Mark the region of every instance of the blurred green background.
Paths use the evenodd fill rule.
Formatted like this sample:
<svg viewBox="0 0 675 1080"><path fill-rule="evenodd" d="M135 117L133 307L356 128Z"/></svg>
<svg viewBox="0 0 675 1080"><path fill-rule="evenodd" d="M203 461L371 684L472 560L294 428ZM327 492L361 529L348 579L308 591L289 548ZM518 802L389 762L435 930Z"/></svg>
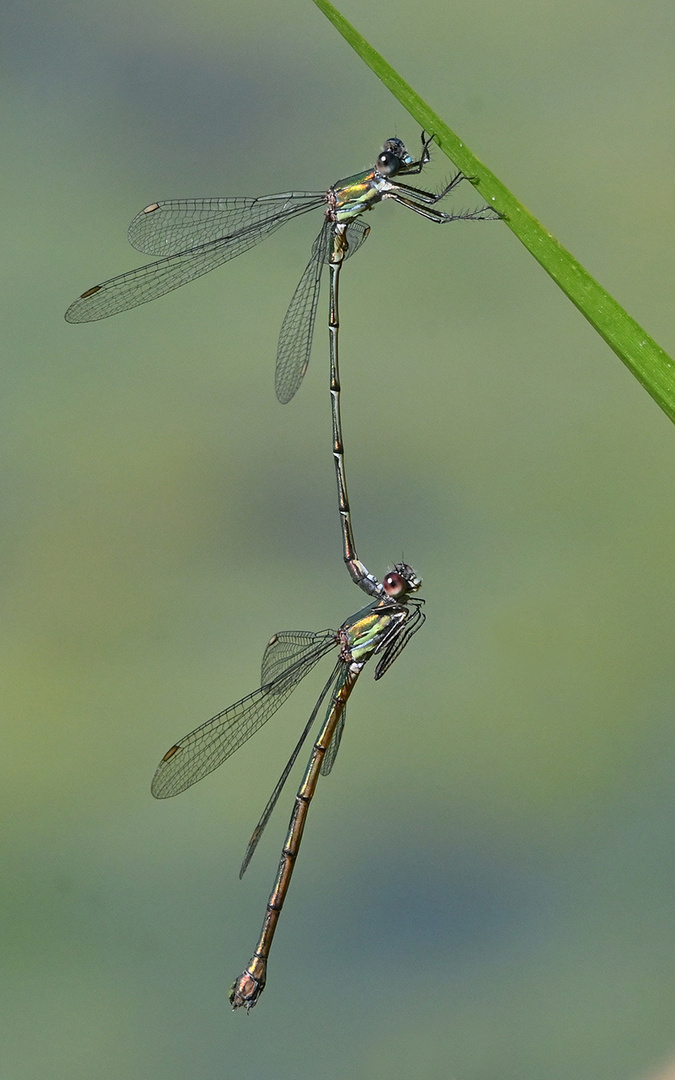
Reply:
<svg viewBox="0 0 675 1080"><path fill-rule="evenodd" d="M424 575L428 622L384 681L360 680L335 773L320 786L272 956L268 988L252 1016L230 1015L226 992L255 944L292 799L287 793L242 884L236 877L244 847L323 679L319 672L271 724L213 776L173 802L155 803L148 786L158 759L174 740L257 685L262 647L276 629L335 627L362 602L342 568L329 435L325 291L311 366L299 396L285 409L273 397L277 331L321 220L305 217L238 261L155 303L97 325L67 326L62 312L84 288L145 261L125 241L130 218L152 199L319 189L371 163L383 140L395 134L417 147L416 127L309 2L93 4L31 0L3 5L3 368L1 446L5 700L2 756L4 1079L202 1080L243 1075L260 1080L426 1077L436 1080L613 1080L648 1077L675 1054L675 731L674 626L675 430L505 227L463 223L441 230L391 204L373 213L371 240L347 268L342 289L344 421L358 551L378 574L403 556ZM344 13L598 279L669 351L673 352L675 11L670 0L499 4L495 1L345 4ZM451 168L437 152L424 180L439 187ZM452 205L476 205L469 187Z"/></svg>

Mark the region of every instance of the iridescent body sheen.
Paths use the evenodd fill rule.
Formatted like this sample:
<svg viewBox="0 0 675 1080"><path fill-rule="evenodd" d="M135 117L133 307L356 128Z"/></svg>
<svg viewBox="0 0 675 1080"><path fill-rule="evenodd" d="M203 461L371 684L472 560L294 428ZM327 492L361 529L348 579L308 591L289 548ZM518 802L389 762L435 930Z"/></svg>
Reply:
<svg viewBox="0 0 675 1080"><path fill-rule="evenodd" d="M382 200L391 199L433 221L478 220L497 216L488 208L447 215L433 207L464 178L458 173L438 195L394 181L393 177L420 173L429 160L429 139L422 139L422 155L416 162L399 139L388 139L373 168L342 180L323 192L292 191L252 198L244 197L169 200L151 203L133 219L127 233L131 245L160 259L105 281L86 290L66 311L65 320L74 323L96 321L149 302L195 279L255 246L287 221L323 207L325 222L313 245L311 257L284 317L277 350L276 391L281 403L289 402L299 388L309 361L323 266L329 262L335 228L345 226L345 258L354 253L366 239L369 229L357 218Z"/></svg>
<svg viewBox="0 0 675 1080"><path fill-rule="evenodd" d="M158 799L178 794L218 767L277 711L301 680L326 653L337 647L340 655L317 701L313 711L247 846L240 874L245 871L303 745L327 697L329 704L296 797L272 892L267 905L260 937L248 965L232 986L230 998L233 1008L253 1008L265 986L269 953L279 916L288 890L310 803L320 774L327 775L332 770L344 727L346 703L361 672L370 659L376 656L375 680L383 676L424 620L423 601L411 595L421 587L421 580L407 564L397 564L381 582L381 597L346 620L338 631L287 631L273 635L263 657L260 688L217 715L173 745L163 757L154 775L151 790Z"/></svg>

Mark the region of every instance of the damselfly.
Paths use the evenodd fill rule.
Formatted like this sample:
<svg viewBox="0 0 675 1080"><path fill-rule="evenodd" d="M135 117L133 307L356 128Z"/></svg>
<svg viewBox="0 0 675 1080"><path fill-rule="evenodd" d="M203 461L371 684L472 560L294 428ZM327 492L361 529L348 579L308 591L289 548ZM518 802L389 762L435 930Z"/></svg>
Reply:
<svg viewBox="0 0 675 1080"><path fill-rule="evenodd" d="M256 245L287 221L324 206L324 223L313 245L310 260L298 284L282 324L277 350L276 393L282 404L290 401L300 386L309 361L323 266L330 260L336 226L344 226L345 258L360 248L370 229L356 218L383 200L391 199L431 221L441 224L458 220L484 220L499 217L490 207L451 214L435 209L435 204L449 194L464 177L458 172L438 194L392 180L398 176L419 174L430 159L429 146L431 139L422 135L422 154L416 161L399 139L388 139L373 168L337 182L325 192L292 191L253 198L243 197L169 200L150 204L132 220L127 239L137 250L162 257L157 261L112 278L87 290L66 310L65 319L73 323L96 321L148 302L195 279Z"/></svg>
<svg viewBox="0 0 675 1080"><path fill-rule="evenodd" d="M243 1006L248 1010L255 1005L265 985L270 948L294 868L310 803L320 774L327 775L333 767L344 728L346 703L362 670L371 657L377 657L375 680L382 677L424 621L423 600L410 595L420 589L421 581L409 565L401 563L385 576L381 586L382 597L346 620L337 631L327 630L319 632L287 631L273 635L263 656L260 688L194 730L169 749L158 766L151 787L154 796L161 798L177 795L218 767L277 711L300 682L326 653L338 647L340 656L322 690L300 738L270 798L247 847L239 876L245 871L303 745L327 697L327 710L297 794L272 891L269 898L260 937L249 963L230 989L230 1001L234 1009Z"/></svg>

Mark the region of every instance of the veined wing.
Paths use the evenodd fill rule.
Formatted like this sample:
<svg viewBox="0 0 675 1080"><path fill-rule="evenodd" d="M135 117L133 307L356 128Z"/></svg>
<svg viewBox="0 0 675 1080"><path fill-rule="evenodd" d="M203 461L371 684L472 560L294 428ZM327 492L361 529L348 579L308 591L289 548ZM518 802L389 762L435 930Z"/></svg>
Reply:
<svg viewBox="0 0 675 1080"><path fill-rule="evenodd" d="M242 878L249 864L264 830L272 814L287 780L314 722L326 695L337 680L339 672L345 668L342 661L338 660L316 703L308 721L284 770L265 808L248 844L240 870L239 877Z"/></svg>
<svg viewBox="0 0 675 1080"><path fill-rule="evenodd" d="M314 651L322 642L336 643L336 633L333 629L320 632L296 631L282 631L274 635L269 641L264 653L261 668L261 685L274 681L282 672Z"/></svg>
<svg viewBox="0 0 675 1080"><path fill-rule="evenodd" d="M325 776L329 775L335 762L344 730L346 715L346 704L343 708L321 766L321 774Z"/></svg>
<svg viewBox="0 0 675 1080"><path fill-rule="evenodd" d="M210 241L231 239L242 232L280 218L282 223L290 218L325 205L326 197L324 192L315 193L291 191L254 198L239 197L167 200L152 204L135 216L128 229L128 240L136 249L149 254L164 256L177 254Z"/></svg>
<svg viewBox="0 0 675 1080"><path fill-rule="evenodd" d="M283 404L288 403L298 390L308 366L310 357L323 267L330 259L334 224L326 220L312 247L310 259L291 300L282 324L278 344L275 380L277 398ZM364 242L370 231L369 227L358 221L349 222L346 233L348 245L345 258L354 253Z"/></svg>
<svg viewBox="0 0 675 1080"><path fill-rule="evenodd" d="M348 246L344 256L345 260L358 251L367 238L370 232L370 226L365 224L359 220L354 220L347 223L346 236Z"/></svg>
<svg viewBox="0 0 675 1080"><path fill-rule="evenodd" d="M250 225L236 234L209 241L112 278L89 289L70 305L65 314L66 321L73 323L96 321L149 302L193 280L248 250L279 228L288 218L283 216L264 220Z"/></svg>
<svg viewBox="0 0 675 1080"><path fill-rule="evenodd" d="M312 669L321 657L335 645L335 634L325 633L316 634L314 648L307 648L302 656L280 671L276 678L215 716L187 735L167 751L157 769L151 785L151 793L158 798L166 798L178 794L207 775L221 764L264 724L283 704L298 684Z"/></svg>

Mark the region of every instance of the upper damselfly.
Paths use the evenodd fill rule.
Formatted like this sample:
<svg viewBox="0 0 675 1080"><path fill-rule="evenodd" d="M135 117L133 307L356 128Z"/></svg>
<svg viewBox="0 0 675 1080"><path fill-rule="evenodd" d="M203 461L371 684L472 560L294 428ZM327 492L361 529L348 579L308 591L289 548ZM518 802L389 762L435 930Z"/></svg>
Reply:
<svg viewBox="0 0 675 1080"><path fill-rule="evenodd" d="M244 873L302 747L326 699L329 703L296 797L274 884L268 902L260 936L250 961L231 988L230 1001L234 1009L244 1006L249 1011L256 1003L265 985L269 952L296 860L308 811L320 773L327 775L333 767L344 728L346 703L364 666L373 657L377 657L375 680L382 677L424 621L423 600L410 595L419 589L422 581L407 564L398 564L385 576L381 585L382 597L347 619L337 631L285 631L272 636L263 656L260 688L221 712L173 745L161 759L150 788L157 799L179 794L223 763L279 709L296 687L324 655L336 648L340 651L337 661L323 688L299 740L271 796L246 849L239 877Z"/></svg>
<svg viewBox="0 0 675 1080"><path fill-rule="evenodd" d="M241 197L169 200L150 204L132 220L127 239L138 250L161 258L87 289L66 311L65 320L74 323L96 321L149 302L195 279L255 246L286 222L314 210L324 208L324 224L314 242L310 258L285 315L278 342L275 383L278 400L286 404L297 392L309 362L323 266L330 261L336 227L342 226L345 258L354 253L366 239L370 228L357 218L381 201L390 199L436 223L498 218L490 207L450 214L434 207L465 178L458 172L438 194L404 184L393 178L419 174L430 159L429 146L433 138L422 135L422 153L416 161L399 138L388 139L372 168L346 178L322 192L292 191L252 198Z"/></svg>

